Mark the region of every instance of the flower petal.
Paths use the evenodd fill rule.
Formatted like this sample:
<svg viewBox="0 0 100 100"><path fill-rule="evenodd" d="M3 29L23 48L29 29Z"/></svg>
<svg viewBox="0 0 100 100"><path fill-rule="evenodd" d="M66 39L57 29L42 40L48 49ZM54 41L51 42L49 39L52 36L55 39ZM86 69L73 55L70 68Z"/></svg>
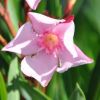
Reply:
<svg viewBox="0 0 100 100"><path fill-rule="evenodd" d="M69 26L67 30L66 28L66 31L64 35L64 44L73 57L77 57L77 53L74 47L73 37L74 35L75 26L73 21L69 23L71 24Z"/></svg>
<svg viewBox="0 0 100 100"><path fill-rule="evenodd" d="M73 67L85 64L92 63L93 61L94 60L88 57L75 45L74 45L77 52L78 53L78 57L76 58L75 58Z"/></svg>
<svg viewBox="0 0 100 100"><path fill-rule="evenodd" d="M26 56L23 60L21 64L21 69L24 74L30 77L32 77L36 79L36 80L40 82L40 83L43 87L47 86L53 74L57 67L56 64L57 66L57 61L55 57L52 55L46 54L46 53L42 51L38 53L36 53L38 54L32 57L30 56Z"/></svg>
<svg viewBox="0 0 100 100"><path fill-rule="evenodd" d="M64 44L70 53L73 57L77 57L77 53L74 47L73 39L75 26L73 20L72 21L64 23L61 23L56 26L53 30L53 33L56 33L62 40Z"/></svg>
<svg viewBox="0 0 100 100"><path fill-rule="evenodd" d="M61 62L61 67L57 68L57 72L61 73L68 70L69 68L81 65L91 63L93 62L93 60L85 55L78 47L74 45L75 48L77 52L78 56L79 57L73 58L70 53L65 49L67 48L64 48L62 52L61 50L59 53L59 58Z"/></svg>
<svg viewBox="0 0 100 100"><path fill-rule="evenodd" d="M33 25L34 30L38 33L43 33L47 31L56 25L57 23L65 21L64 19L60 20L54 19L41 14L30 12L28 14L31 21Z"/></svg>
<svg viewBox="0 0 100 100"><path fill-rule="evenodd" d="M40 2L42 0L26 0L26 1L30 7L30 8L35 10Z"/></svg>
<svg viewBox="0 0 100 100"><path fill-rule="evenodd" d="M15 38L7 45L1 50L6 51L8 51L18 53L18 54L29 55L34 53L37 52L38 48L37 44L36 43L36 33L33 32L31 23L29 22L26 23L22 26L21 27L18 31L18 32Z"/></svg>

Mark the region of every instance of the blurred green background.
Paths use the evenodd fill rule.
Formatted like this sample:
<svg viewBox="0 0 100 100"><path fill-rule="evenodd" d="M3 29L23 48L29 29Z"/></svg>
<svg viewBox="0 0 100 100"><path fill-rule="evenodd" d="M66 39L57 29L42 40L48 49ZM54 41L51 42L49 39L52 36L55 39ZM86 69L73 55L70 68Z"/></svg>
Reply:
<svg viewBox="0 0 100 100"><path fill-rule="evenodd" d="M75 26L76 24L74 41L80 47L82 51L90 57L94 59L94 63L93 64L85 65L78 67L73 68L62 74L55 73L49 85L45 89L39 86L37 89L29 80L33 80L31 79L27 80L22 74L20 70L20 61L19 56L13 53L4 52L0 51L0 100L100 100L100 0L76 0L76 2L73 8L72 14L75 16ZM24 22L25 24L25 18L26 14L24 4L25 6L25 1L23 0L8 0L8 3L6 4L6 8L8 11L12 22L16 31L17 31L19 27L19 23L23 24ZM42 0L37 9L35 12L42 13L44 13L46 9L50 15L55 17L56 18L63 18L64 14L64 10L68 0ZM7 25L3 17L3 16L0 15L0 35L2 35L7 41L8 42L12 40L13 38ZM7 0L0 0L0 2L4 7ZM0 42L0 48L1 50L3 46Z"/></svg>

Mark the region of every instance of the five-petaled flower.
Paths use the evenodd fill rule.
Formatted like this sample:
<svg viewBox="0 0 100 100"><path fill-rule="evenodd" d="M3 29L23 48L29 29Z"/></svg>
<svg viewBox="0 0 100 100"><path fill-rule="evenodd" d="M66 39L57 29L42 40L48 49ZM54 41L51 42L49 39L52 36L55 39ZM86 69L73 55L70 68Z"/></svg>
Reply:
<svg viewBox="0 0 100 100"><path fill-rule="evenodd" d="M55 19L36 13L29 12L28 14L30 19L30 22L25 23L18 31L17 35L8 45L3 48L4 51L8 51L13 52L24 55L25 56L21 63L21 71L27 76L35 78L43 87L47 86L54 72L56 71L60 73L61 73L68 70L69 68L81 65L83 64L92 63L93 60L89 58L75 45L73 41L74 31L75 26L73 20L67 21L63 19L59 20Z"/></svg>
<svg viewBox="0 0 100 100"><path fill-rule="evenodd" d="M31 9L35 10L40 2L42 0L26 0L26 1L30 7Z"/></svg>

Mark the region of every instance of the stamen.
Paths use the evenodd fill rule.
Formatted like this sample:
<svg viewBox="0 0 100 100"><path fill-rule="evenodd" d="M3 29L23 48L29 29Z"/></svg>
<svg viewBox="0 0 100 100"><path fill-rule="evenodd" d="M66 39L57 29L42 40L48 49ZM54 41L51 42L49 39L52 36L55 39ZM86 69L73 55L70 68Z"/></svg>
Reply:
<svg viewBox="0 0 100 100"><path fill-rule="evenodd" d="M57 35L50 33L48 35L47 33L44 37L44 44L47 48L51 50L57 46L59 42Z"/></svg>
<svg viewBox="0 0 100 100"><path fill-rule="evenodd" d="M45 49L47 53L51 53L56 50L60 47L60 43L59 38L56 34L52 33L45 33L47 34L42 34L44 35L40 37L39 44L41 47Z"/></svg>

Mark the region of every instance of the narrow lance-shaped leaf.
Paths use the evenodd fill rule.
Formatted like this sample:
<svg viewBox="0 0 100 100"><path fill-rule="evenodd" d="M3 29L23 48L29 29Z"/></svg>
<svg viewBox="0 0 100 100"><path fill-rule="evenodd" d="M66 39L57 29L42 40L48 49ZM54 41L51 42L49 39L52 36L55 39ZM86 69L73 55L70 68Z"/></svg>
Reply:
<svg viewBox="0 0 100 100"><path fill-rule="evenodd" d="M7 100L7 95L6 86L2 75L0 71L0 100Z"/></svg>
<svg viewBox="0 0 100 100"><path fill-rule="evenodd" d="M46 8L47 1L45 0L41 0L41 1L38 6L36 10L37 13L44 13L44 12Z"/></svg>
<svg viewBox="0 0 100 100"><path fill-rule="evenodd" d="M72 94L69 100L86 100L85 96L83 92L78 83L77 82L76 87L72 93Z"/></svg>
<svg viewBox="0 0 100 100"><path fill-rule="evenodd" d="M14 28L17 32L18 29L18 27L20 16L19 17L20 14L18 13L22 13L20 7L20 0L9 0L9 2L7 4L8 13L9 13L11 20L14 26Z"/></svg>
<svg viewBox="0 0 100 100"><path fill-rule="evenodd" d="M47 7L51 15L57 17L57 18L61 18L62 16L62 9L61 0L47 0Z"/></svg>
<svg viewBox="0 0 100 100"><path fill-rule="evenodd" d="M30 84L29 85L27 81L24 81L20 79L19 81L20 89L21 92L23 97L27 100L51 100L51 99L37 89L32 87Z"/></svg>
<svg viewBox="0 0 100 100"><path fill-rule="evenodd" d="M18 58L14 58L11 63L9 68L8 79L8 100L20 100L20 95L18 89L18 84L17 79L19 74L18 63Z"/></svg>
<svg viewBox="0 0 100 100"><path fill-rule="evenodd" d="M84 10L83 8L84 14L87 18L91 24L92 28L96 30L97 31L96 34L97 32L100 36L100 19L99 21L100 17L100 9L99 11L100 7L100 0L86 0L88 1L84 2L85 6L84 4Z"/></svg>
<svg viewBox="0 0 100 100"><path fill-rule="evenodd" d="M96 92L99 91L100 91L100 53L99 53L96 63L95 67L91 76L90 82L89 85L87 95L87 100L99 100L100 96L100 92ZM96 99L97 98L99 99Z"/></svg>
<svg viewBox="0 0 100 100"><path fill-rule="evenodd" d="M47 90L47 95L48 95L54 100L68 100L67 94L65 90L62 78L60 75L61 74L56 73L55 74Z"/></svg>

